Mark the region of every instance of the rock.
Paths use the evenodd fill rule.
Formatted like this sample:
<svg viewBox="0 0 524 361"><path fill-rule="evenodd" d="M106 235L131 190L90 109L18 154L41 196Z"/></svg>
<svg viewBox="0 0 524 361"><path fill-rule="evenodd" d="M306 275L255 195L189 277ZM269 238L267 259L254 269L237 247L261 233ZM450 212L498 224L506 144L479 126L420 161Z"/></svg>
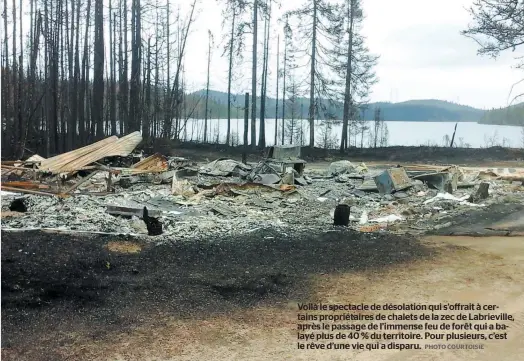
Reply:
<svg viewBox="0 0 524 361"><path fill-rule="evenodd" d="M328 169L327 174L328 177L334 177L343 174L355 172L356 170L355 166L349 161L345 160L341 160L343 161L339 161L331 163Z"/></svg>
<svg viewBox="0 0 524 361"><path fill-rule="evenodd" d="M407 198L408 196L408 194L404 192L396 192L392 195L396 198L399 199Z"/></svg>

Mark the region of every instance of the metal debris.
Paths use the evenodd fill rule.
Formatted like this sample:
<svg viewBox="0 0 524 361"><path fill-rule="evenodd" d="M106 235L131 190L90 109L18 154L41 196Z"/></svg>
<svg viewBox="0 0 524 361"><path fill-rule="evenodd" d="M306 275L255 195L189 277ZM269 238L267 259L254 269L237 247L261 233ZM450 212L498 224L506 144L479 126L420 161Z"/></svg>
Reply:
<svg viewBox="0 0 524 361"><path fill-rule="evenodd" d="M82 169L88 165L106 157L117 156L128 156L142 140L141 132L135 132L119 139L115 136L110 137L86 147L82 148L47 159L42 161L39 168L50 172L54 174L76 171Z"/></svg>
<svg viewBox="0 0 524 361"><path fill-rule="evenodd" d="M237 175L243 177L247 176L252 168L240 162L230 159L220 158L207 164L201 167L199 173L214 176L224 176Z"/></svg>
<svg viewBox="0 0 524 361"><path fill-rule="evenodd" d="M374 178L375 183L380 194L391 194L391 193L409 188L411 185L411 181L408 176L404 168L391 168L376 176Z"/></svg>
<svg viewBox="0 0 524 361"><path fill-rule="evenodd" d="M445 171L447 172L442 172L423 174L415 176L412 178L420 180L438 190L442 192L446 192L452 194L457 190L458 186L458 180L459 176L457 172L449 172Z"/></svg>

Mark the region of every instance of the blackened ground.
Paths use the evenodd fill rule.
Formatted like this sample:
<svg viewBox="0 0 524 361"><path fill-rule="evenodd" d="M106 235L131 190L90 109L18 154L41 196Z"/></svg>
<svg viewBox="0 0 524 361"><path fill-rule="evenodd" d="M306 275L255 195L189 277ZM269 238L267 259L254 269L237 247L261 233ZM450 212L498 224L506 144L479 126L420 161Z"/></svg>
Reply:
<svg viewBox="0 0 524 361"><path fill-rule="evenodd" d="M104 236L78 237L69 235L38 232L13 233L2 232L2 348L4 357L14 353L18 359L39 360L58 360L62 357L55 351L58 346L66 346L74 342L72 335L86 335L95 339L108 337L115 332L124 332L145 323L161 322L161 315L197 318L257 305L308 299L310 275L358 270L376 270L399 263L432 256L432 252L413 239L404 236L364 234L343 230L287 235L271 230L260 230L239 238L224 240L212 240L156 245L131 239ZM107 243L131 241L135 250L137 244L143 249L137 253L118 253L107 249Z"/></svg>
<svg viewBox="0 0 524 361"><path fill-rule="evenodd" d="M520 236L524 235L524 204L518 203L506 203L502 204L494 204L488 207L477 209L461 217L454 217L452 225L436 230L432 230L428 233L439 235L468 236Z"/></svg>
<svg viewBox="0 0 524 361"><path fill-rule="evenodd" d="M301 157L309 162L342 159L349 159L359 161L369 161L421 163L426 162L449 164L463 164L474 165L507 161L512 162L524 162L524 149L514 149L499 147L483 148L479 149L473 148L456 148L420 146L392 146L377 148L350 148L343 155L337 150L329 150L318 148L302 147ZM243 146L235 147L228 147L222 144L206 144L187 142L175 142L157 141L152 145L141 145L146 153L160 152L164 154L186 157L194 161L213 160L220 157L226 157L240 160L244 150ZM264 149L247 149L248 161L257 161L268 153L268 148Z"/></svg>

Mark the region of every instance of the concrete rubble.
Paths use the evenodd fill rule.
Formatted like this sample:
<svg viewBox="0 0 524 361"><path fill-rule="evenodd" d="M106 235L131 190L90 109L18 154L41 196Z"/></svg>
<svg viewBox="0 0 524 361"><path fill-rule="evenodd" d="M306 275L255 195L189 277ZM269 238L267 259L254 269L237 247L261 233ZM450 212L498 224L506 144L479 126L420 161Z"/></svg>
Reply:
<svg viewBox="0 0 524 361"><path fill-rule="evenodd" d="M142 219L144 210L147 206L148 217L162 225L162 234L151 238L158 242L184 240L213 235L247 234L261 228L270 227L285 232L318 228L328 230L333 228L333 223L365 232L419 233L448 226L458 217L473 207L482 207L511 200L524 201L524 192L514 192L523 187L514 181L522 173L514 171L507 180L497 172L470 168L426 166L369 167L363 163L356 165L347 160L334 162L323 169L306 167L305 161L300 160L300 147L284 149L273 147L267 157L255 164L244 164L234 160L221 158L199 166L184 158L167 157L157 154L139 160L135 165L117 169L99 164L88 174L70 174L62 188L70 189L84 180L66 196L59 192L43 194L44 189L32 187L44 183L23 179L23 188L4 187L4 166L2 170L2 230L50 229L55 231L96 232L147 236L148 230ZM25 192L30 188L36 192Z"/></svg>

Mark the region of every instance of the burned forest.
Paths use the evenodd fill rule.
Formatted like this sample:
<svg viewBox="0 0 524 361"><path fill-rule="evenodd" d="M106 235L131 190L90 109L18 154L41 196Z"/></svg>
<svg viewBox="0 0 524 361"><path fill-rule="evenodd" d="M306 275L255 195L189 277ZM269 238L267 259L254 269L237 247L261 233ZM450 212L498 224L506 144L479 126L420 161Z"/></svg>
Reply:
<svg viewBox="0 0 524 361"><path fill-rule="evenodd" d="M191 4L186 14L168 1L120 0L50 1L30 0L4 4L4 27L2 69L2 158L15 159L34 154L40 154L47 157L75 149L112 135L124 135L140 130L146 141L158 138L177 139L198 99L186 100L184 90L184 51L195 16L196 0Z"/></svg>

